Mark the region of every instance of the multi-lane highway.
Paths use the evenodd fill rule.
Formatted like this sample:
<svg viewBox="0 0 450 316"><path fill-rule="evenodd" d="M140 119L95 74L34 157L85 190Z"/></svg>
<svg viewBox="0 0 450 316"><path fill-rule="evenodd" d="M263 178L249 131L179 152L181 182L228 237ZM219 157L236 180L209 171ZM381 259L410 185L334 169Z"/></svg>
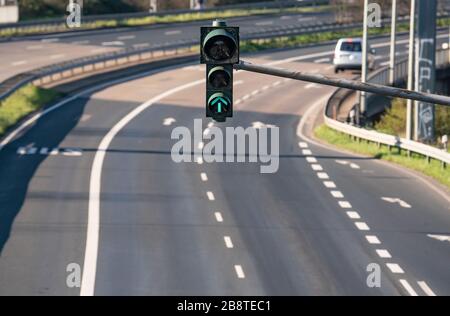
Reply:
<svg viewBox="0 0 450 316"><path fill-rule="evenodd" d="M199 22L166 24L141 27L72 32L16 38L0 43L0 50L2 54L0 61L0 66L2 70L0 74L0 82L22 72L64 61L86 56L95 55L127 48L157 48L172 45L179 45L197 40L199 36L199 27L205 24L204 20ZM272 29L291 26L304 26L329 21L334 18L330 12L317 13L287 14L253 16L229 19L229 23L241 26L241 34L258 33L264 33Z"/></svg>
<svg viewBox="0 0 450 316"><path fill-rule="evenodd" d="M235 117L223 125L204 118L204 67L196 65L182 65L91 88L33 118L3 141L0 153L0 294L67 295L299 295L450 295L449 243L450 219L450 195L416 174L375 160L337 151L312 139L311 130L320 120L322 109L333 88L240 72L235 77ZM176 140L171 139L172 129L186 125L192 132L195 118L202 118L205 133L213 127L274 125L280 128L280 170L273 174L260 174L260 163L210 163L200 160L189 163L174 163L170 152ZM307 71L332 74L333 44L243 57L248 60ZM80 265L84 272L82 288L69 288L65 282L69 274L66 269L71 262ZM372 288L367 286L368 270L374 263L380 267L381 287ZM380 63L387 61L387 39L381 38L372 42L378 51ZM399 42L399 52L404 53L406 42ZM205 143L193 143L194 152Z"/></svg>

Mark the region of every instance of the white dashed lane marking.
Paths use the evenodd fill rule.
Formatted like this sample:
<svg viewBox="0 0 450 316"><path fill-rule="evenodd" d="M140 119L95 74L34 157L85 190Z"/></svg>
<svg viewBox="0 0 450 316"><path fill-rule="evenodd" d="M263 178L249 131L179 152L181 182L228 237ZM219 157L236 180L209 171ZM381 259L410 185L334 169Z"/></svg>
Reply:
<svg viewBox="0 0 450 316"><path fill-rule="evenodd" d="M230 237L228 236L224 236L224 240L226 247L230 249L234 247L233 243Z"/></svg>
<svg viewBox="0 0 450 316"><path fill-rule="evenodd" d="M302 152L302 154L306 156L311 155L312 155L312 154L311 150L307 149L303 149Z"/></svg>
<svg viewBox="0 0 450 316"><path fill-rule="evenodd" d="M414 296L418 296L418 295L407 281L403 279L400 279L399 281L400 283L405 289L408 293L409 295Z"/></svg>
<svg viewBox="0 0 450 316"><path fill-rule="evenodd" d="M329 177L327 173L323 172L318 172L320 173L317 173L318 178L321 179L329 179Z"/></svg>
<svg viewBox="0 0 450 316"><path fill-rule="evenodd" d="M334 190L330 192L333 197L336 198L344 198L344 196L342 192L340 191L336 191Z"/></svg>
<svg viewBox="0 0 450 316"><path fill-rule="evenodd" d="M377 236L372 235L368 235L364 237L366 238L366 239L369 243L370 244L381 244L381 243Z"/></svg>
<svg viewBox="0 0 450 316"><path fill-rule="evenodd" d="M324 182L324 186L331 189L336 188L336 184L332 181L324 181L323 184Z"/></svg>
<svg viewBox="0 0 450 316"><path fill-rule="evenodd" d="M425 281L420 281L416 283L418 283L418 284L425 293L429 296L436 296L436 295L427 284Z"/></svg>
<svg viewBox="0 0 450 316"><path fill-rule="evenodd" d="M215 212L215 217L217 222L223 222L223 218L221 213L219 212Z"/></svg>
<svg viewBox="0 0 450 316"><path fill-rule="evenodd" d="M394 263L387 263L386 265L392 273L397 274L404 274L404 271L398 264Z"/></svg>
<svg viewBox="0 0 450 316"><path fill-rule="evenodd" d="M353 211L349 211L346 213L350 219L359 219L361 218L359 214L357 212Z"/></svg>
<svg viewBox="0 0 450 316"><path fill-rule="evenodd" d="M376 251L379 257L382 258L392 258L392 257L389 252L385 249L376 249Z"/></svg>
<svg viewBox="0 0 450 316"><path fill-rule="evenodd" d="M241 265L235 265L234 267L238 278L243 279L245 278L245 275L243 269Z"/></svg>
<svg viewBox="0 0 450 316"><path fill-rule="evenodd" d="M307 162L310 163L317 163L317 159L314 157L306 157Z"/></svg>
<svg viewBox="0 0 450 316"><path fill-rule="evenodd" d="M38 148L34 147L21 147L17 149L17 154L22 156L25 155L35 155L37 154L42 155L55 156L60 155L68 157L77 157L82 156L83 152L82 149L70 148L51 148L51 149L47 147Z"/></svg>
<svg viewBox="0 0 450 316"><path fill-rule="evenodd" d="M321 165L317 164L312 164L311 166L314 171L323 171L323 167Z"/></svg>
<svg viewBox="0 0 450 316"><path fill-rule="evenodd" d="M355 226L358 227L356 228L362 231L369 231L370 229L368 225L364 222L355 222Z"/></svg>
<svg viewBox="0 0 450 316"><path fill-rule="evenodd" d="M201 180L205 182L206 181L208 181L208 178L206 173L201 173Z"/></svg>
<svg viewBox="0 0 450 316"><path fill-rule="evenodd" d="M215 200L215 196L214 196L213 192L209 191L207 192L207 196L210 201L214 201Z"/></svg>
<svg viewBox="0 0 450 316"><path fill-rule="evenodd" d="M308 148L308 144L305 142L299 142L299 147L303 149L304 149Z"/></svg>
<svg viewBox="0 0 450 316"><path fill-rule="evenodd" d="M341 208L349 209L353 207L352 206L348 201L340 201L338 202Z"/></svg>

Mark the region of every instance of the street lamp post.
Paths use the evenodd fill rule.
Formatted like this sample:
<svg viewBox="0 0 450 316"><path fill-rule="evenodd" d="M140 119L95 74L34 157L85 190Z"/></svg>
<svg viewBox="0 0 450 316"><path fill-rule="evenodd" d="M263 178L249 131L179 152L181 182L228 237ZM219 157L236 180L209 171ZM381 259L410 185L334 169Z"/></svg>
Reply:
<svg viewBox="0 0 450 316"><path fill-rule="evenodd" d="M415 37L415 18L416 4L416 0L411 0L411 6L410 29L409 42L408 77L408 90L414 90L414 66L415 62L414 59ZM406 130L406 137L408 140L412 140L413 130L412 114L414 101L410 100L407 100L407 107Z"/></svg>
<svg viewBox="0 0 450 316"><path fill-rule="evenodd" d="M397 11L397 0L392 0L392 10L391 25L391 29L390 58L389 81L391 85L394 85L395 81L395 74L396 52L396 33Z"/></svg>
<svg viewBox="0 0 450 316"><path fill-rule="evenodd" d="M367 63L368 55L368 0L364 0L364 16L363 27L362 60L362 68L361 83L367 83L368 65L368 61ZM360 114L364 116L366 112L367 108L367 97L366 92L360 92Z"/></svg>

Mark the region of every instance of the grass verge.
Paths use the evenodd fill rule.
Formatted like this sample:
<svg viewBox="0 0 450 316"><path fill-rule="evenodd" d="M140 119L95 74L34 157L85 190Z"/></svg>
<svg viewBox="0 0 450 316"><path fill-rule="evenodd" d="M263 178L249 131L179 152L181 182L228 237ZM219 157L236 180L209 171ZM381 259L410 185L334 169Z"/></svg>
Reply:
<svg viewBox="0 0 450 316"><path fill-rule="evenodd" d="M258 15L267 15L280 13L284 14L317 12L323 12L330 9L330 6L319 6L317 7L303 7L297 8L277 9L249 9L247 10L239 9L205 12L196 12L183 14L160 16L151 16L139 18L130 18L119 20L109 19L111 20L99 20L91 22L82 22L81 29L86 30L91 30L103 28L130 27L143 26L157 24L177 23L184 22L190 22L215 19L219 18L223 19L227 18L251 16ZM8 37L25 35L38 34L44 31L38 26L34 27L20 28L9 28L0 30L0 37ZM68 27L62 23L43 30L46 32L68 32Z"/></svg>
<svg viewBox="0 0 450 316"><path fill-rule="evenodd" d="M56 100L63 96L61 94L49 89L44 89L36 87L30 84L18 90L0 103L0 136L4 135L8 130L27 115Z"/></svg>
<svg viewBox="0 0 450 316"><path fill-rule="evenodd" d="M395 163L419 172L431 177L450 189L450 168L443 169L439 161L432 160L429 164L424 157L413 153L409 158L406 152L400 152L396 149L390 150L385 146L378 147L376 144L364 142L365 141L358 142L353 140L346 134L333 130L325 125L321 125L314 130L314 134L317 138L335 146L356 153L365 155Z"/></svg>

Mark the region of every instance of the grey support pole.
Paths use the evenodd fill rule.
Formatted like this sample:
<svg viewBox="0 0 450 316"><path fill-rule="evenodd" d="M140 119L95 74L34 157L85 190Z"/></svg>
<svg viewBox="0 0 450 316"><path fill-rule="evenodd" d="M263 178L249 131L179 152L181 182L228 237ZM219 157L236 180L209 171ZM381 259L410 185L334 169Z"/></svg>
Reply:
<svg viewBox="0 0 450 316"><path fill-rule="evenodd" d="M364 16L363 27L362 60L362 68L361 83L367 83L368 67L368 61L367 63L368 57L368 0L364 0ZM367 108L367 96L365 92L361 92L360 97L360 113L364 116L366 112Z"/></svg>
<svg viewBox="0 0 450 316"><path fill-rule="evenodd" d="M390 54L389 75L389 81L390 85L394 85L395 81L395 74L396 52L396 35L397 13L397 0L392 0L392 6L391 27L391 33Z"/></svg>
<svg viewBox="0 0 450 316"><path fill-rule="evenodd" d="M414 52L415 44L415 20L416 2L415 0L411 0L411 6L410 29L409 44L408 77L408 83L407 87L410 91L414 89L414 68L415 62L414 58L415 56ZM407 107L406 130L406 137L408 140L412 140L413 132L413 117L412 113L414 101L408 99L407 103Z"/></svg>
<svg viewBox="0 0 450 316"><path fill-rule="evenodd" d="M443 105L450 106L450 97L439 95L413 91L382 85L369 83L362 83L358 81L338 78L331 78L323 75L306 73L285 69L252 64L241 60L240 63L233 65L234 69L247 71L274 76L315 83L360 91L382 95L391 97L395 97Z"/></svg>

